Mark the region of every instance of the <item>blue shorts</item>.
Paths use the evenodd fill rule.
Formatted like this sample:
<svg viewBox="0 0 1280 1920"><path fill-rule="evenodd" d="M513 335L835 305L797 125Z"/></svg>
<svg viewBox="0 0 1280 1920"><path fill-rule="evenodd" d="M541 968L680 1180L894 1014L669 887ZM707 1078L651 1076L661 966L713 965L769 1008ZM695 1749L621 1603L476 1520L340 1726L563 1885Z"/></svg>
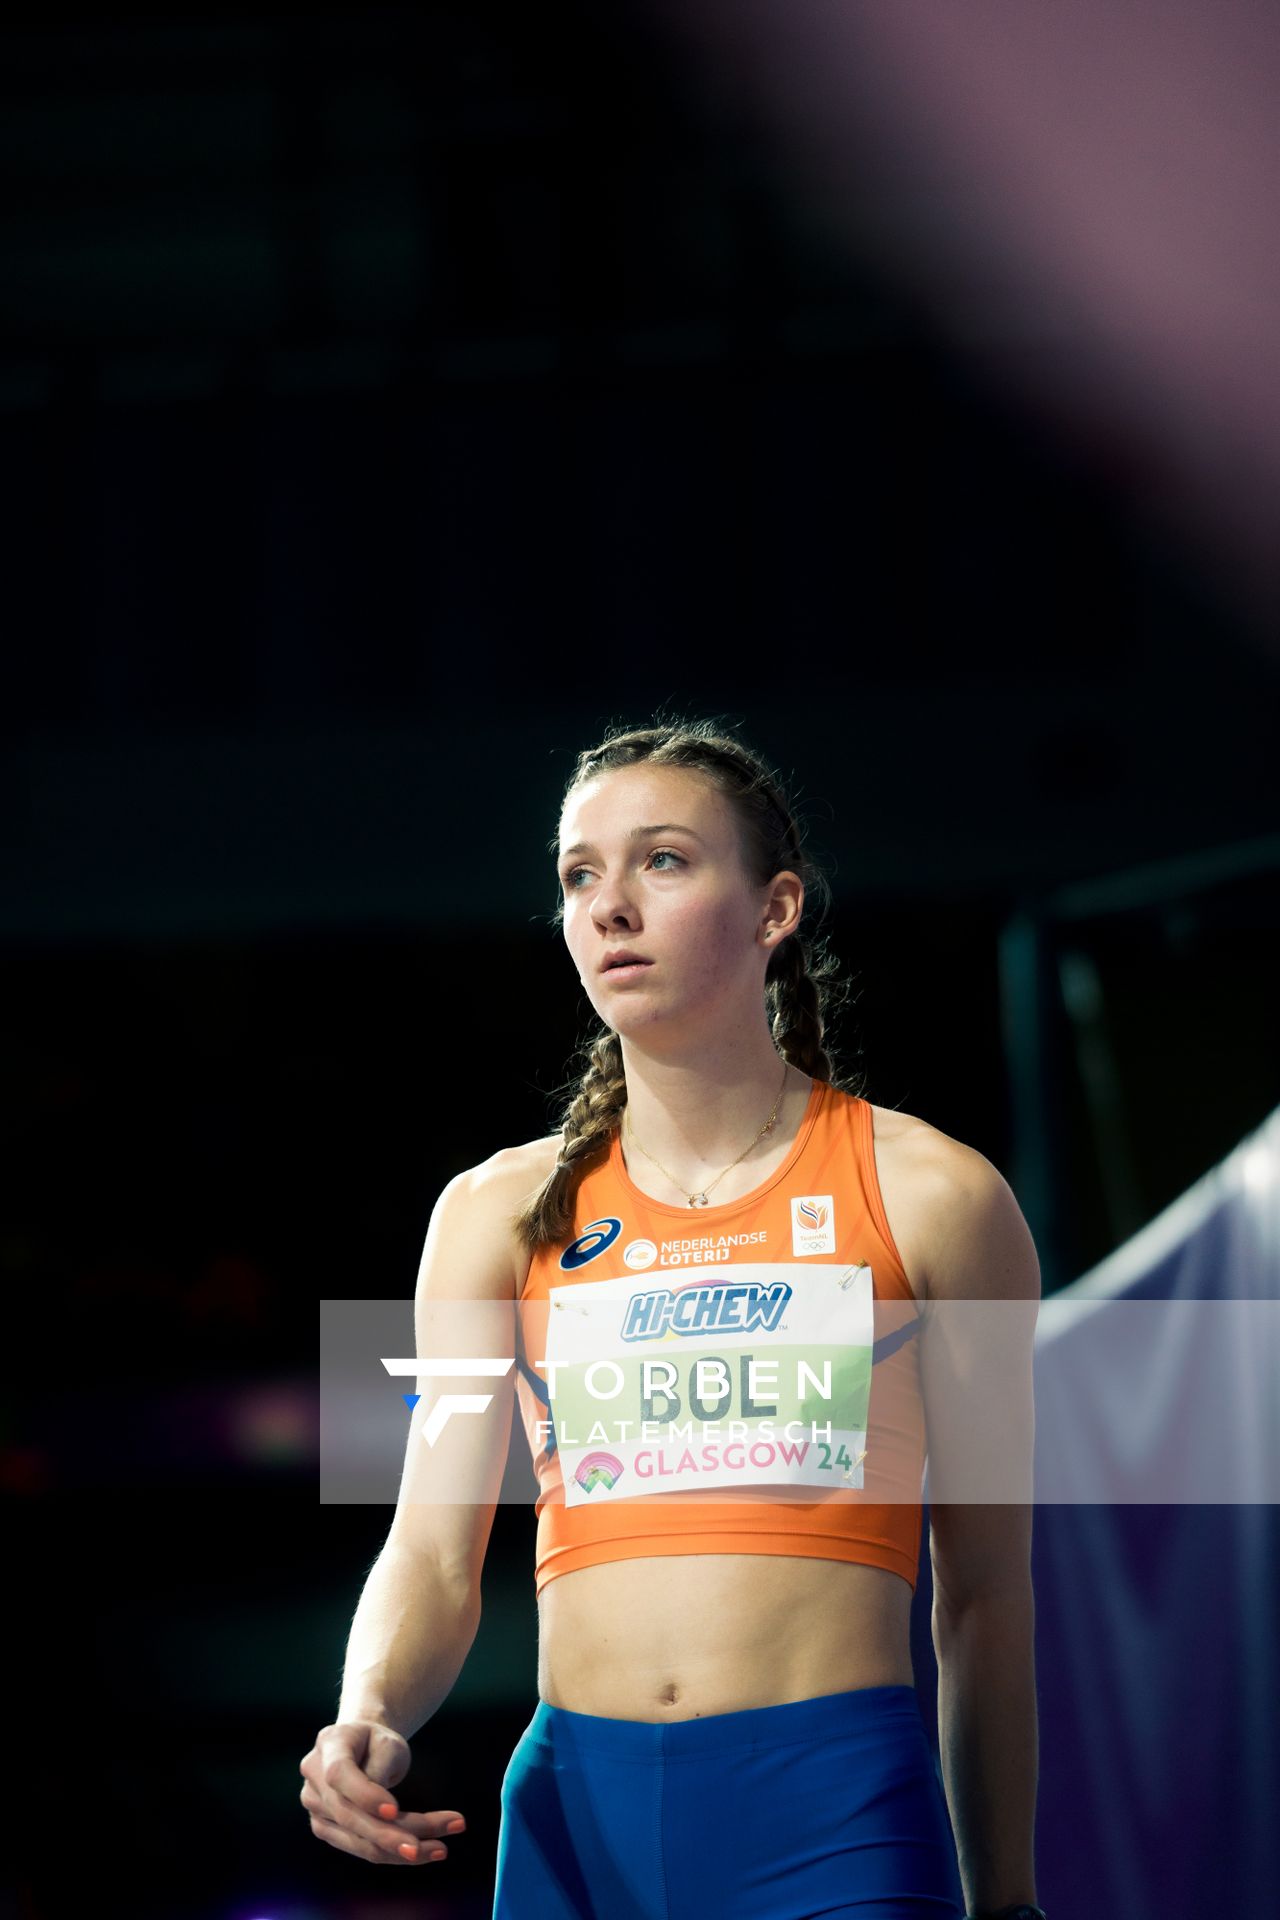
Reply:
<svg viewBox="0 0 1280 1920"><path fill-rule="evenodd" d="M597 1717L539 1703L503 1775L493 1920L806 1920L818 1915L865 1920L960 1920L964 1906L948 1812L914 1687L894 1683L759 1708L659 1723Z"/></svg>

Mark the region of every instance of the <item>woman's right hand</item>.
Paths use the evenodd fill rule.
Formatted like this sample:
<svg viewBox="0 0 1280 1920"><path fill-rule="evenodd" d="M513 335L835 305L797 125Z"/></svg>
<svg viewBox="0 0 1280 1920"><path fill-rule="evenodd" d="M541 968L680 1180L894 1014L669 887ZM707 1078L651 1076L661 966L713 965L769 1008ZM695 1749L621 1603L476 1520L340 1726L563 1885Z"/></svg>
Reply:
<svg viewBox="0 0 1280 1920"><path fill-rule="evenodd" d="M456 1821L464 1831L463 1815L450 1811L423 1813L401 1812L396 1796L387 1790L405 1776L411 1759L408 1741L395 1730L376 1721L356 1720L322 1726L311 1749L299 1765L305 1781L299 1799L309 1813L312 1833L331 1845L377 1863L406 1865L448 1857L442 1836Z"/></svg>

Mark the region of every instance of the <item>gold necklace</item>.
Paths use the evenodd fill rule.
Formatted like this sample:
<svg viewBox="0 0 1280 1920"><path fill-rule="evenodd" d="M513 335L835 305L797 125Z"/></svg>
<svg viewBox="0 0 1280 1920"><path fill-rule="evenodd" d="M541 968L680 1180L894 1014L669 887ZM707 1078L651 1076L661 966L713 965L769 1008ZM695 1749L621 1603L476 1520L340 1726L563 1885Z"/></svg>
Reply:
<svg viewBox="0 0 1280 1920"><path fill-rule="evenodd" d="M760 1139L773 1130L777 1120L778 1111L786 1085L789 1065L784 1063L783 1081L770 1116L748 1147L705 1188L697 1193L686 1193L689 1206L704 1206L708 1204L708 1195L711 1189L750 1152ZM624 1124L628 1137L645 1156L649 1158L678 1189L685 1191L681 1184L640 1144L631 1127L628 1105L624 1110Z"/></svg>

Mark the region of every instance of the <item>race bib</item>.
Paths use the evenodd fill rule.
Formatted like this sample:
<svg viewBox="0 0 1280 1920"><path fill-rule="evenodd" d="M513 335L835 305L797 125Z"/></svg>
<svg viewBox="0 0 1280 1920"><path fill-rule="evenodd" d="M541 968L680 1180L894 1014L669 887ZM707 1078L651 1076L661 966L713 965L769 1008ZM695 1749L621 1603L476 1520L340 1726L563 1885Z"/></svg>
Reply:
<svg viewBox="0 0 1280 1920"><path fill-rule="evenodd" d="M566 1505L601 1504L638 1495L705 1489L792 1487L822 1489L862 1487L874 1335L874 1294L869 1264L746 1264L681 1270L679 1280L647 1283L634 1275L549 1288L545 1365L551 1427L563 1472Z"/></svg>

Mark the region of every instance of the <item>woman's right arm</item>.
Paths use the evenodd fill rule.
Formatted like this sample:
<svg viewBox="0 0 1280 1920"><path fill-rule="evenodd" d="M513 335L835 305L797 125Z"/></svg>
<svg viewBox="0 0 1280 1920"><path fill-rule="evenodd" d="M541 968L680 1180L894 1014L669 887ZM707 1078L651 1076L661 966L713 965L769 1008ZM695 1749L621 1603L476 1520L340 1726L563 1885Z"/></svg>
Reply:
<svg viewBox="0 0 1280 1920"><path fill-rule="evenodd" d="M504 1470L511 1429L514 1373L502 1377L419 1377L399 1497L386 1542L366 1581L350 1631L337 1719L322 1730L301 1765L305 1783L300 1797L318 1838L372 1860L399 1865L446 1855L440 1836L459 1813L402 1813L390 1788L403 1778L410 1764L409 1740L448 1697L476 1635L480 1618L480 1577ZM417 1356L506 1356L514 1354L515 1308L529 1261L511 1231L510 1217L549 1169L545 1142L502 1151L447 1183L432 1211L414 1297ZM443 1391L491 1394L485 1412L452 1415L431 1447L422 1437L424 1419Z"/></svg>

